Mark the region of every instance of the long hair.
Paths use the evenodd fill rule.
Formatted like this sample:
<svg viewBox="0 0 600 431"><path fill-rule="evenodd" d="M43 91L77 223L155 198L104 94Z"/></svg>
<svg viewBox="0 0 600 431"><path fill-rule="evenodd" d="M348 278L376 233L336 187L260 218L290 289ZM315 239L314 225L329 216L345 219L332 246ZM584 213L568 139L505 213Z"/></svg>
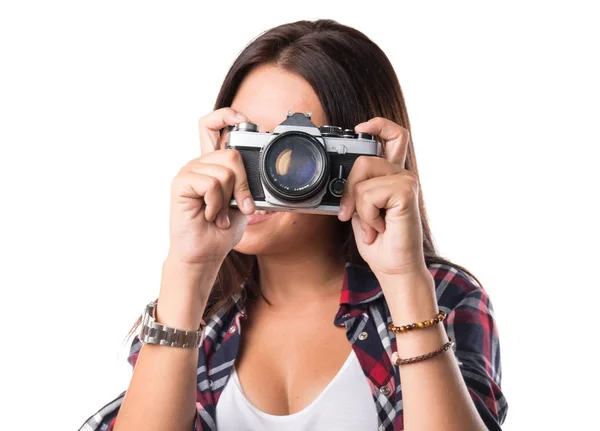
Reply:
<svg viewBox="0 0 600 431"><path fill-rule="evenodd" d="M385 117L410 131L410 124L404 99L397 76L389 60L382 50L364 34L355 29L330 20L300 21L275 27L263 33L246 46L231 66L224 80L214 106L217 109L230 106L243 80L253 68L262 65L274 65L302 77L310 84L320 100L328 123L351 129L356 125L375 117ZM239 294L256 297L261 295L252 264L254 257L231 250L223 262L210 295L204 315L205 321L218 310L232 302L233 296ZM437 255L429 224L420 186L418 200L422 227L424 257L426 264L449 264L461 270L479 282L468 270ZM367 266L358 251L351 224L340 222L343 240L340 249L346 261L358 265ZM409 139L405 168L418 176L418 170L413 142ZM245 289L240 287L245 282Z"/></svg>
<svg viewBox="0 0 600 431"><path fill-rule="evenodd" d="M378 46L360 31L331 20L312 21L300 21L275 27L262 34L245 47L228 71L214 105L215 110L230 106L243 80L253 68L262 65L273 65L298 75L310 84L320 100L328 124L333 124L351 129L356 125L375 117L385 117L410 131L410 124L404 99L397 76L388 58ZM261 293L252 272L252 257L232 250L223 262L209 299L204 318L208 318L223 306L227 306L235 294L243 294L256 297ZM422 227L424 257L427 265L438 263L451 265L462 270L479 282L468 270L445 259L437 254L431 232L420 186L418 200ZM358 251L350 222L341 223L344 241L340 249L347 262L367 266ZM409 140L405 168L419 176L413 143ZM242 290L241 285L245 280L247 286Z"/></svg>

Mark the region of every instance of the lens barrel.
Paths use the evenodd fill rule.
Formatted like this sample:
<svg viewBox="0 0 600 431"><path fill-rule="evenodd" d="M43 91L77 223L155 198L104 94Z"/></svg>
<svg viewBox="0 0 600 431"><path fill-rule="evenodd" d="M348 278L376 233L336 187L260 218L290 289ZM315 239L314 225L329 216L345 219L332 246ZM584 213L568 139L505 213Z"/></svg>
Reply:
<svg viewBox="0 0 600 431"><path fill-rule="evenodd" d="M330 166L329 157L322 143L313 136L307 133L299 131L289 131L280 134L273 138L263 149L260 166L260 175L265 188L275 197L283 201L297 202L309 199L321 191L329 178L329 172Z"/></svg>

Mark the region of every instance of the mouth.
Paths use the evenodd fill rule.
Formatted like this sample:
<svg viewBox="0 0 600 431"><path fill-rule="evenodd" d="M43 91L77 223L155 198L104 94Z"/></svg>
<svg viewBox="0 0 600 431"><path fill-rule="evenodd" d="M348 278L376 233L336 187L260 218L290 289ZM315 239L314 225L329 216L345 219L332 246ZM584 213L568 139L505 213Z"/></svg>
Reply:
<svg viewBox="0 0 600 431"><path fill-rule="evenodd" d="M250 216L248 220L248 225L253 225L264 221L267 220L277 214L277 212L268 211L264 210L256 210L253 215Z"/></svg>

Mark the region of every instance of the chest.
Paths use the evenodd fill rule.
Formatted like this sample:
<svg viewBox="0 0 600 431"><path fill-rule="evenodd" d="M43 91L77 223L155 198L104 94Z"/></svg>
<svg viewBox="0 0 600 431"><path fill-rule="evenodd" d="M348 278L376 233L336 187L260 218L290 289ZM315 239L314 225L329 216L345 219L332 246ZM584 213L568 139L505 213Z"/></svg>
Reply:
<svg viewBox="0 0 600 431"><path fill-rule="evenodd" d="M395 337L385 329L390 320L384 304L378 302L366 307L340 307L337 312L318 320L303 309L299 319L285 319L275 322L248 321L246 313L239 311L229 314L224 312L209 322L198 365L198 404L201 408L201 425L207 429L214 429L224 387L232 382L231 377L238 368L241 376L240 386L247 395L249 403L259 408L264 412L285 415L299 412L317 398L321 389L326 387L346 359L352 346L370 392L379 420L379 430L402 429L402 397L399 376L390 359L395 346Z"/></svg>
<svg viewBox="0 0 600 431"><path fill-rule="evenodd" d="M285 415L274 415L264 412L256 407L248 400L235 370L233 372L221 396L217 409L217 422L219 426L219 430L228 431L254 430L277 431L284 429L288 431L298 431L318 429L374 431L378 429L378 417L373 399L362 370L356 356L352 351L338 372L319 395L307 406L298 412Z"/></svg>
<svg viewBox="0 0 600 431"><path fill-rule="evenodd" d="M344 328L335 327L331 321L331 313L308 320L298 320L273 316L260 317L242 327L241 347L236 360L237 377L245 395L251 404L261 411L273 415L288 415L300 412L316 400L340 371L349 358L352 347L347 338Z"/></svg>

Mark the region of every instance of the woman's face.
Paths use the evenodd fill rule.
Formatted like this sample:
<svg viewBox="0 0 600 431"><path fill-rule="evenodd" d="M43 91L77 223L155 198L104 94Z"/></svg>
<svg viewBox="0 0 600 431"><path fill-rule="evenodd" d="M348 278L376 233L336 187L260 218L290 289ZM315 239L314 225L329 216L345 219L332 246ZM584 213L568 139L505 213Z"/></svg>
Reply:
<svg viewBox="0 0 600 431"><path fill-rule="evenodd" d="M325 116L319 100L312 88L303 78L272 65L266 65L258 67L249 73L242 83L231 105L233 109L246 115L250 121L258 125L259 132L273 131L286 117L288 110L295 112L311 112L313 123L317 126L325 125ZM245 254L262 255L289 252L292 245L296 250L306 245L331 240L339 222L335 216L299 214L292 212L274 212L261 217L252 216L241 241L234 249Z"/></svg>

